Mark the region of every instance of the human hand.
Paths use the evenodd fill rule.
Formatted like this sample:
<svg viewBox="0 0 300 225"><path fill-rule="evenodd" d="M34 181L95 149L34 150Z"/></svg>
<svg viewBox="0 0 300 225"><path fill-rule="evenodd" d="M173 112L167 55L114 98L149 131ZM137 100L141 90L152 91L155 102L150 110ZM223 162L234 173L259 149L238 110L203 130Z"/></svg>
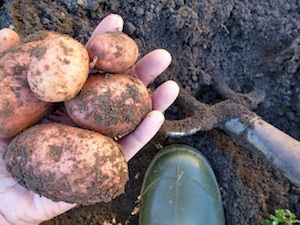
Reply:
<svg viewBox="0 0 300 225"><path fill-rule="evenodd" d="M9 142L8 140L0 140L0 225L36 225L63 213L76 206L76 204L71 204L64 202L55 202L26 189L17 183L5 169L5 164L3 160L3 155ZM163 112L173 103L177 96L179 91L178 85L173 81L167 81L154 91L152 95L153 109L140 124L136 130L124 137L118 141L123 147L127 162L146 144L151 140L153 136L157 133L164 121L164 117ZM140 79L146 86L168 67L171 61L171 57L169 53L162 49L157 49L144 56L128 73L134 75ZM122 30L123 26L123 21L120 16L113 14L103 19L96 28L91 36L91 40L96 35L107 31L118 30ZM61 120L68 119L65 114L49 116L50 120L60 120L57 117L63 117ZM1 40L1 31L0 38Z"/></svg>

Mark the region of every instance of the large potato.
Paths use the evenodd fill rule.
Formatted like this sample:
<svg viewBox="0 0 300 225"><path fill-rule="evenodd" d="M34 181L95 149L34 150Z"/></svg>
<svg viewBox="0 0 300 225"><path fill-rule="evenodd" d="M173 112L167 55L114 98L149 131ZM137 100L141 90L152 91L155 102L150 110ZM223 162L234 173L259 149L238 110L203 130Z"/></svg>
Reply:
<svg viewBox="0 0 300 225"><path fill-rule="evenodd" d="M89 42L87 46L87 50L91 59L91 67L104 72L113 73L117 73L124 72L134 65L139 55L138 47L134 40L124 33L119 31L112 32L108 32L100 34L96 36Z"/></svg>
<svg viewBox="0 0 300 225"><path fill-rule="evenodd" d="M55 201L63 201L87 205L99 202L107 202L124 192L124 188L128 178L128 169L126 161L120 146L110 138L104 136L98 133L57 123L36 125L24 131L15 137L9 145L4 158L5 160L7 169L18 182L23 186L39 194L49 198Z"/></svg>
<svg viewBox="0 0 300 225"><path fill-rule="evenodd" d="M88 79L83 88L75 98L65 102L65 107L68 114L74 123L81 127L96 131L105 135L116 138L121 137L134 130L151 109L152 105L151 96L148 90L140 80L132 76L121 74L92 74Z"/></svg>
<svg viewBox="0 0 300 225"><path fill-rule="evenodd" d="M31 52L37 43L46 39L51 38L58 34L47 32L40 32L30 36L22 43L13 48L0 58L0 138L11 138L24 129L40 121L49 110L51 108L51 104L42 101L36 98L30 89L27 80L28 64L29 64Z"/></svg>
<svg viewBox="0 0 300 225"><path fill-rule="evenodd" d="M31 89L39 99L48 102L61 102L73 98L80 90L83 86L88 76L89 68L89 56L84 46L73 38L65 35L59 35L55 37L44 41L35 46L31 53L31 58L27 75L28 82Z"/></svg>

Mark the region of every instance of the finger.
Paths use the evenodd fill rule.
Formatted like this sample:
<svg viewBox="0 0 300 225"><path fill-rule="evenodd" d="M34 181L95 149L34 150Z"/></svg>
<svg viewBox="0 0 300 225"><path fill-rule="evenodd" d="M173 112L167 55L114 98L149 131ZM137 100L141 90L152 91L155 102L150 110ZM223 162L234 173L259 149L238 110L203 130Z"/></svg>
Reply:
<svg viewBox="0 0 300 225"><path fill-rule="evenodd" d="M76 124L72 121L67 112L65 108L64 104L61 104L53 111L40 122L43 123L51 123L55 122L60 123L62 124L71 126L76 127Z"/></svg>
<svg viewBox="0 0 300 225"><path fill-rule="evenodd" d="M180 87L179 89L179 85L175 82L171 80L169 80L160 85L152 94L152 108L161 112L164 112L176 99L179 93Z"/></svg>
<svg viewBox="0 0 300 225"><path fill-rule="evenodd" d="M128 162L142 147L143 147L150 141L159 130L162 125L164 121L164 115L160 112L155 110L150 112L137 128L133 132L119 140L119 144L121 144L124 150L125 156Z"/></svg>
<svg viewBox="0 0 300 225"><path fill-rule="evenodd" d="M3 225L10 225L12 224L8 223L2 214L0 214L0 224Z"/></svg>
<svg viewBox="0 0 300 225"><path fill-rule="evenodd" d="M144 56L137 64L128 71L126 72L129 74L135 75L137 77L147 86L149 84L158 76L170 65L172 58L169 52L163 49L157 49L153 51Z"/></svg>
<svg viewBox="0 0 300 225"><path fill-rule="evenodd" d="M122 31L124 22L121 16L116 14L111 14L107 16L97 25L97 26L93 32L88 42L94 37L99 34L110 31L115 31L117 30Z"/></svg>
<svg viewBox="0 0 300 225"><path fill-rule="evenodd" d="M6 51L14 46L19 43L20 39L19 35L14 31L10 29L6 28L4 28L0 30L0 55L5 51Z"/></svg>
<svg viewBox="0 0 300 225"><path fill-rule="evenodd" d="M42 196L35 194L34 193L33 200L34 204L38 207L36 207L37 218L34 218L39 222L38 224L46 220L49 220L68 211L73 208L77 206L77 204L73 203L69 203L61 201L59 202L55 202L43 196ZM40 218L38 218L38 215L40 215Z"/></svg>

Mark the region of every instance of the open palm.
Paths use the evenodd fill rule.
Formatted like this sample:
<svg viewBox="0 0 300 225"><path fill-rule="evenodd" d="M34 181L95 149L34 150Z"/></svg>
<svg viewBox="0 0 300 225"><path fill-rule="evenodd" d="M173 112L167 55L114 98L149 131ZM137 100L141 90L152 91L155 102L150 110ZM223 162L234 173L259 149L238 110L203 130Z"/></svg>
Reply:
<svg viewBox="0 0 300 225"><path fill-rule="evenodd" d="M76 204L71 204L64 202L55 202L26 189L17 183L6 170L3 157L10 140L0 140L0 225L36 225L63 213L76 206ZM173 81L166 81L152 93L153 109L139 125L136 130L119 140L119 142L123 147L127 161L129 161L157 132L164 121L164 117L163 112L173 103L177 96L179 91L178 85ZM128 73L135 75L146 85L151 82L168 67L171 61L171 57L169 53L162 49L157 49L144 56ZM119 15L112 14L103 19L92 34L91 39L96 35L107 31L118 30L122 30L123 26L123 20ZM55 116L48 117L55 120Z"/></svg>

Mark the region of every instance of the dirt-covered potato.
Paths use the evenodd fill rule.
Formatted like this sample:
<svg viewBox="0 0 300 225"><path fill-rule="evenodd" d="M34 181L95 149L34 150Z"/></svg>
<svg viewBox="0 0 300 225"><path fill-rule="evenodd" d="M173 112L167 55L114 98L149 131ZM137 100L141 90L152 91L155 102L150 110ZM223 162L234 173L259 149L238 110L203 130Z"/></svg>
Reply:
<svg viewBox="0 0 300 225"><path fill-rule="evenodd" d="M113 73L117 73L124 72L134 65L139 55L138 47L134 40L124 33L119 31L115 31L113 32L108 32L100 34L96 36L88 43L87 48L88 53L91 59L91 67L104 72Z"/></svg>
<svg viewBox="0 0 300 225"><path fill-rule="evenodd" d="M56 123L36 125L24 131L15 137L9 145L6 153L4 157L7 169L18 182L21 185L41 195L56 201L62 201L87 205L99 202L109 202L113 198L124 192L125 185L128 179L128 170L127 163L122 150L120 146L112 139L95 132Z"/></svg>
<svg viewBox="0 0 300 225"><path fill-rule="evenodd" d="M49 110L51 108L51 104L42 101L36 98L30 89L27 80L28 65L30 60L30 55L33 48L39 42L56 35L55 33L45 32L40 32L30 36L26 40L5 53L0 59L0 134L0 138L11 138L24 129L40 121Z"/></svg>
<svg viewBox="0 0 300 225"><path fill-rule="evenodd" d="M65 107L68 114L75 124L81 127L96 131L108 136L117 138L121 137L134 130L137 126L152 108L151 96L148 90L140 80L133 76L121 74L92 74L88 79L83 88L75 98L65 102Z"/></svg>
<svg viewBox="0 0 300 225"><path fill-rule="evenodd" d="M39 99L48 102L61 102L73 98L80 90L83 86L88 76L89 68L89 57L85 48L81 43L70 37L65 35L59 35L53 38L48 39L35 46L35 47L31 53L31 58L27 75L28 82L31 89Z"/></svg>
<svg viewBox="0 0 300 225"><path fill-rule="evenodd" d="M7 28L4 28L0 30L0 56L1 56L3 52L7 50L16 45L20 41L20 37L19 36L16 32L12 30Z"/></svg>

